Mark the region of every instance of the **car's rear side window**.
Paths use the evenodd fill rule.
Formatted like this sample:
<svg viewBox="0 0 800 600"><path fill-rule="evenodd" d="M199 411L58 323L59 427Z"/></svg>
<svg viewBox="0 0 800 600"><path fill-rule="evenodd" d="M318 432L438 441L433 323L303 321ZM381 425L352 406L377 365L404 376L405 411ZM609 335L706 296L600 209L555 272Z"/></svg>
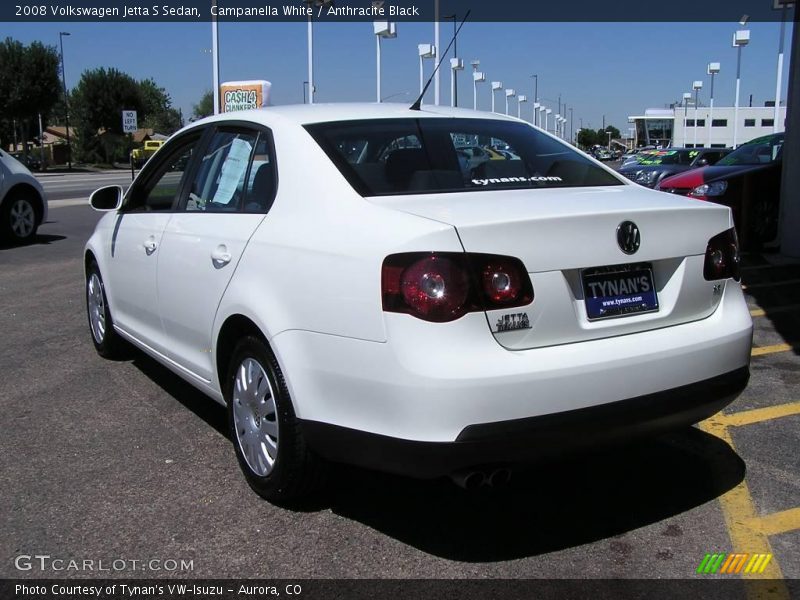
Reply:
<svg viewBox="0 0 800 600"><path fill-rule="evenodd" d="M487 119L406 118L350 121L306 125L306 129L325 151L356 191L364 196L557 187L624 185L620 180L572 148L522 123Z"/></svg>

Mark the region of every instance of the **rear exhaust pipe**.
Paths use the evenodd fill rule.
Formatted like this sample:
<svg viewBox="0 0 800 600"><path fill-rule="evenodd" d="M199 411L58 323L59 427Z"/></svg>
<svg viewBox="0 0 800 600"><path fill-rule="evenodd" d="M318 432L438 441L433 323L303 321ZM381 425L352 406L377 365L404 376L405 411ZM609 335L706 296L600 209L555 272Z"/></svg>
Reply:
<svg viewBox="0 0 800 600"><path fill-rule="evenodd" d="M498 488L507 486L509 484L511 477L511 470L507 468L500 468L493 470L486 480L490 486Z"/></svg>
<svg viewBox="0 0 800 600"><path fill-rule="evenodd" d="M465 470L450 474L451 480L458 486L466 490L476 490L486 483L487 479L483 472L474 470Z"/></svg>

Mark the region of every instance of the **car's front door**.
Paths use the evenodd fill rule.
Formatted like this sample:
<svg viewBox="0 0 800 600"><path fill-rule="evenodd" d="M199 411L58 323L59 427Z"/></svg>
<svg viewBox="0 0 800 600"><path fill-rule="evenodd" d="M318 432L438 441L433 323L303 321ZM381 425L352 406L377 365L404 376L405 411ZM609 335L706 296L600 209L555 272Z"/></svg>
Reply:
<svg viewBox="0 0 800 600"><path fill-rule="evenodd" d="M116 326L146 345L163 354L166 345L157 302L157 263L161 254L162 234L172 215L192 154L200 139L201 131L175 140L162 156L162 160L149 164L130 189L115 222L110 251L108 271L105 275Z"/></svg>
<svg viewBox="0 0 800 600"><path fill-rule="evenodd" d="M211 344L214 319L223 295L250 238L269 210L276 190L275 165L271 137L268 131L239 127L220 127L213 134L198 161L195 173L183 194L178 209L167 225L161 243L162 252L158 267L158 294L161 314L165 330L170 340L170 358L202 380L211 382L213 374Z"/></svg>

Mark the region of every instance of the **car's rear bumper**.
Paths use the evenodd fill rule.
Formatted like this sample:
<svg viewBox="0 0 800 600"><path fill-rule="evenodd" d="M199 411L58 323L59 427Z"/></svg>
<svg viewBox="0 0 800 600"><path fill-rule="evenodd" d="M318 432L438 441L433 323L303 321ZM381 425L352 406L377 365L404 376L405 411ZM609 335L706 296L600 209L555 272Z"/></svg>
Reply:
<svg viewBox="0 0 800 600"><path fill-rule="evenodd" d="M313 421L302 421L303 432L310 446L321 455L329 460L406 475L427 478L448 474L462 468L484 465L523 462L651 435L693 424L714 414L733 401L746 386L749 376L749 367L742 368L699 382L639 397L591 407L534 417L498 422L471 425L463 429L454 442L425 442L400 439Z"/></svg>

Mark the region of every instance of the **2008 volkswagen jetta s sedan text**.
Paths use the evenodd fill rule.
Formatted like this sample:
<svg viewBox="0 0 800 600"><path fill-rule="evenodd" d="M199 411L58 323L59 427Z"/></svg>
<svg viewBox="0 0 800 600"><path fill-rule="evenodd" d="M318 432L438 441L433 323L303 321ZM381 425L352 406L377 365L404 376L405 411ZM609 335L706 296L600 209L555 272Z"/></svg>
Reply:
<svg viewBox="0 0 800 600"><path fill-rule="evenodd" d="M314 491L325 477L327 463L340 462L425 478L501 466L693 424L724 408L746 386L753 324L740 287L737 241L729 208L641 188L545 132L513 118L459 109L389 105L280 106L225 114L194 123L171 138L124 193L120 187L101 188L90 198L94 208L106 211L85 249L87 307L92 339L101 356L114 356L131 343L228 408L232 442L249 486L268 500L283 501ZM461 147L509 147L508 158L470 165L458 157Z"/></svg>

